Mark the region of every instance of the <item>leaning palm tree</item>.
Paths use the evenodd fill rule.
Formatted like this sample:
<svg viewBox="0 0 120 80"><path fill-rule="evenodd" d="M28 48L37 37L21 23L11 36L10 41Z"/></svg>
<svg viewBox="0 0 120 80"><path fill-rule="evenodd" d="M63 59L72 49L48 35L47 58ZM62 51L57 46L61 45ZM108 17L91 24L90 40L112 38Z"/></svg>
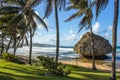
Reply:
<svg viewBox="0 0 120 80"><path fill-rule="evenodd" d="M56 28L56 55L55 59L56 63L58 62L59 50L59 25L58 12L58 8L62 9L60 8L63 7L64 9L66 0L46 0L46 7L45 14L44 18L48 17L52 11L53 9L53 4L54 6L54 10L55 14L54 12L55 16L55 18L56 22L55 20Z"/></svg>
<svg viewBox="0 0 120 80"><path fill-rule="evenodd" d="M116 80L116 47L117 33L117 28L118 22L119 8L119 0L114 0L114 18L113 23L112 36L112 65L111 76L111 80Z"/></svg>
<svg viewBox="0 0 120 80"><path fill-rule="evenodd" d="M31 64L32 50L32 38L34 35L34 33L37 28L36 22L35 22L34 18L38 20L36 21L39 21L47 30L47 26L41 18L34 12L33 7L37 6L41 1L42 0L34 0L36 1L30 0L3 0L4 2L4 3L5 7L3 8L7 7L6 8L8 7L8 10L10 7L11 11L11 12L17 9L18 11L19 12L15 15L16 16L12 18L9 22L11 25L12 23L15 28L16 26L14 25L19 25L20 21L22 20L26 20L26 27L28 28L30 35L29 33L30 37L30 45L29 60L29 64ZM9 4L11 6L7 6L5 4Z"/></svg>
<svg viewBox="0 0 120 80"><path fill-rule="evenodd" d="M95 70L96 70L95 62L94 49L93 33L92 29L92 25L93 13L91 7L92 9L91 1L89 0L80 0L76 2L77 1L71 0L72 5L71 5L66 9L69 10L74 9L79 10L65 21L67 22L70 21L75 18L83 16L82 17L82 18L79 23L80 28L79 31L81 31L85 26L87 29L90 28L91 38L91 45L92 51L91 49L92 57L92 69Z"/></svg>

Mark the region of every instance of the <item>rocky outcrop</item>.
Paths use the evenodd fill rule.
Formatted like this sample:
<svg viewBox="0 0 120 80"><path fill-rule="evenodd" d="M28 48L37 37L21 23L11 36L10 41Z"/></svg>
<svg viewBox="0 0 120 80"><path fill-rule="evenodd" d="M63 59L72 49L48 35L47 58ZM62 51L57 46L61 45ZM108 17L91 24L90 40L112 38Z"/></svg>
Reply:
<svg viewBox="0 0 120 80"><path fill-rule="evenodd" d="M106 54L111 52L112 51L112 47L108 40L107 40L104 38L98 35L94 34L93 33L94 47L94 53L95 57L100 57L105 55ZM92 52L91 43L91 37L90 32L87 32L87 33L83 35L79 42L76 44L75 43L74 50L77 54L83 55L81 56L85 57L91 57L92 55L91 50Z"/></svg>

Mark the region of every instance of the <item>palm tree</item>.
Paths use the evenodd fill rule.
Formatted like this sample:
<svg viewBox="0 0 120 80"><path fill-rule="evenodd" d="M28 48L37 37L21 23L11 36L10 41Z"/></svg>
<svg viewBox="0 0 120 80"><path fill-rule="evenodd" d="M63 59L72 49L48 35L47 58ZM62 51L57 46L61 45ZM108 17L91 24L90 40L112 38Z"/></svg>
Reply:
<svg viewBox="0 0 120 80"><path fill-rule="evenodd" d="M34 0L36 1L30 0L25 1L27 0L6 0L8 1L4 0L3 0L4 2L4 4L8 4L11 6L6 6L3 8L9 8L7 9L11 8L10 9L9 13L13 11L18 10L18 12L15 16L15 17L12 18L9 22L11 25L12 23L15 28L16 26L14 25L19 25L20 21L25 20L27 21L25 21L26 23L26 28L27 26L29 33L30 31L30 45L29 60L29 64L31 64L32 50L32 38L37 27L36 22L34 20L35 17L47 30L47 26L41 18L34 12L33 7L37 6L39 2L40 4L41 0Z"/></svg>
<svg viewBox="0 0 120 80"><path fill-rule="evenodd" d="M91 45L92 51L91 49L92 57L92 69L95 70L96 70L95 62L94 51L94 45L93 36L92 27L92 23L93 15L91 7L92 8L91 2L88 1L90 0L80 0L77 2L73 0L71 0L72 5L67 8L67 10L75 9L79 10L70 17L66 20L66 22L70 21L75 18L77 17L81 17L82 15L82 18L79 23L80 28L79 31L81 31L85 26L87 29L90 28L91 38Z"/></svg>
<svg viewBox="0 0 120 80"><path fill-rule="evenodd" d="M119 0L114 0L114 18L113 23L112 36L112 65L111 76L111 80L116 80L116 47L117 33L117 29L118 21L119 7Z"/></svg>
<svg viewBox="0 0 120 80"><path fill-rule="evenodd" d="M60 35L59 30L59 24L58 13L58 9L56 8L60 8L60 10L62 6L64 9L66 0L46 0L47 5L46 3L46 9L44 18L48 17L52 11L53 7L52 7L54 4L54 10L55 14L54 12L55 16L55 18L56 22L55 20L56 28L56 55L55 59L56 63L58 62L59 50L59 33Z"/></svg>
<svg viewBox="0 0 120 80"><path fill-rule="evenodd" d="M119 7L119 0L114 0L114 18L113 23L112 36L112 64L111 75L110 79L112 80L116 80L116 42L117 38L116 40L117 36L116 38L117 34L117 29L118 21ZM98 17L99 13L100 11L101 13L101 10L106 8L107 5L109 0L97 0L94 2L96 6L96 19Z"/></svg>

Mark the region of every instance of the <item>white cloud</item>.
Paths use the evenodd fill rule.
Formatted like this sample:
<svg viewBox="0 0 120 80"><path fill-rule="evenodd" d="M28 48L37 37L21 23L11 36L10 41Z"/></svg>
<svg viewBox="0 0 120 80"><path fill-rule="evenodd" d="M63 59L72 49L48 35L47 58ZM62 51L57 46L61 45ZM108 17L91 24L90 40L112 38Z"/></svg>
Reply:
<svg viewBox="0 0 120 80"><path fill-rule="evenodd" d="M36 31L35 34L37 36L42 36L42 33Z"/></svg>
<svg viewBox="0 0 120 80"><path fill-rule="evenodd" d="M93 25L93 29L92 27L94 33L99 33L100 24L97 22Z"/></svg>
<svg viewBox="0 0 120 80"><path fill-rule="evenodd" d="M56 40L56 36L51 34L52 35L45 35L39 32L36 32L33 38L33 43L37 43L48 44L54 44Z"/></svg>
<svg viewBox="0 0 120 80"><path fill-rule="evenodd" d="M107 32L104 34L104 38L108 40L111 40L112 38L112 37L111 33Z"/></svg>
<svg viewBox="0 0 120 80"><path fill-rule="evenodd" d="M65 39L65 41L74 41L76 39L77 33L76 33L72 30L70 30L68 35Z"/></svg>
<svg viewBox="0 0 120 80"><path fill-rule="evenodd" d="M46 35L42 37L41 38L41 42L50 43L48 44L55 43L56 39L56 35Z"/></svg>
<svg viewBox="0 0 120 80"><path fill-rule="evenodd" d="M108 31L112 31L112 26L110 26L112 25L108 26Z"/></svg>

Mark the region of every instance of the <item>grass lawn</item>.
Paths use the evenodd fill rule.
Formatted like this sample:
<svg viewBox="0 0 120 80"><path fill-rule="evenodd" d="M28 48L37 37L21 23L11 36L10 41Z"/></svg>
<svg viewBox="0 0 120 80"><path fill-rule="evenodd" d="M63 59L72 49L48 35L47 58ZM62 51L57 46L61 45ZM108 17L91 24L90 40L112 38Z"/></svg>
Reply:
<svg viewBox="0 0 120 80"><path fill-rule="evenodd" d="M98 71L94 71L89 69L83 68L81 67L77 68L74 66L67 66L67 69L71 70L71 74L67 76L62 77L52 76L44 76L45 72L46 74L47 72L46 70L41 68L37 66L32 66L28 65L18 64L10 62L6 62L6 61L0 59L0 80L109 80L110 73L108 72ZM120 80L120 74L117 74L117 80Z"/></svg>

